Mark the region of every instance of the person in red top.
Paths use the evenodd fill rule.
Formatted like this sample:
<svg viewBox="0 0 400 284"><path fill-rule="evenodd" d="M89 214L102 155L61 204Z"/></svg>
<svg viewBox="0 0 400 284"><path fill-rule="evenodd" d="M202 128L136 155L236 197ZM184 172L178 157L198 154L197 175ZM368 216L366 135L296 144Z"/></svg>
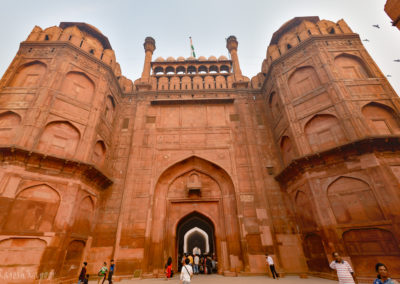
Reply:
<svg viewBox="0 0 400 284"><path fill-rule="evenodd" d="M167 278L171 278L173 277L172 264L172 257L169 257L165 266L166 270L165 273L166 271L166 276Z"/></svg>

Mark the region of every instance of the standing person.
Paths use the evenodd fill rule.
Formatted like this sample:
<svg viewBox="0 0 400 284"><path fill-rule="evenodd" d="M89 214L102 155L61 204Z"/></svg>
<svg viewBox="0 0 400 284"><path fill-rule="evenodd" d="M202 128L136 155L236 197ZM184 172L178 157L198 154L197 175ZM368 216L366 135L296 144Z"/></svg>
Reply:
<svg viewBox="0 0 400 284"><path fill-rule="evenodd" d="M208 274L207 267L207 256L205 255L202 261L202 263L204 274Z"/></svg>
<svg viewBox="0 0 400 284"><path fill-rule="evenodd" d="M167 279L170 278L174 277L173 276L172 267L172 257L169 257L165 266L166 270L165 271Z"/></svg>
<svg viewBox="0 0 400 284"><path fill-rule="evenodd" d="M202 274L204 274L204 265L203 267L204 257L202 256L200 257L199 266L199 272Z"/></svg>
<svg viewBox="0 0 400 284"><path fill-rule="evenodd" d="M373 283L374 284L397 284L399 283L395 280L391 280L393 279L389 278L389 274L386 265L382 263L377 263L375 267L376 272L378 273L377 278Z"/></svg>
<svg viewBox="0 0 400 284"><path fill-rule="evenodd" d="M199 274L199 262L200 260L198 255L196 254L194 257L194 268L193 266L194 270L194 274Z"/></svg>
<svg viewBox="0 0 400 284"><path fill-rule="evenodd" d="M190 254L188 255L189 263L192 267L193 269L193 256Z"/></svg>
<svg viewBox="0 0 400 284"><path fill-rule="evenodd" d="M181 274L180 275L180 279L182 282L182 284L189 284L191 280L191 278L193 274L192 266L189 265L189 259L185 259L185 264L182 268Z"/></svg>
<svg viewBox="0 0 400 284"><path fill-rule="evenodd" d="M212 259L212 270L213 272L217 272L217 263L215 254L213 254Z"/></svg>
<svg viewBox="0 0 400 284"><path fill-rule="evenodd" d="M98 273L98 277L99 275L100 277L98 280L98 284L99 284L101 280L103 280L102 283L104 283L104 281L105 281L108 269L107 268L107 264L108 263L104 262L102 267Z"/></svg>
<svg viewBox="0 0 400 284"><path fill-rule="evenodd" d="M185 265L186 255L185 253L182 257L181 262L182 268L181 266L181 270L184 265Z"/></svg>
<svg viewBox="0 0 400 284"><path fill-rule="evenodd" d="M86 278L84 279L83 284L88 284L89 282L89 274L86 274Z"/></svg>
<svg viewBox="0 0 400 284"><path fill-rule="evenodd" d="M115 268L114 260L112 258L110 262L110 267L107 279L108 279L109 284L112 284L113 283L112 280L113 275ZM104 279L103 282L104 284Z"/></svg>
<svg viewBox="0 0 400 284"><path fill-rule="evenodd" d="M342 258L338 252L333 252L332 255L335 260L331 262L330 267L330 268L335 270L337 271L338 279L340 284L355 284L355 279L354 272L348 262L342 259Z"/></svg>
<svg viewBox="0 0 400 284"><path fill-rule="evenodd" d="M207 274L212 274L212 265L211 258L212 257L208 256L206 258Z"/></svg>
<svg viewBox="0 0 400 284"><path fill-rule="evenodd" d="M272 257L267 254L266 253L266 258L267 264L268 264L273 277L273 279L279 279L279 275L276 271L273 259L272 258Z"/></svg>
<svg viewBox="0 0 400 284"><path fill-rule="evenodd" d="M87 268L87 262L84 262L78 279L78 284L80 284L84 282L86 274Z"/></svg>

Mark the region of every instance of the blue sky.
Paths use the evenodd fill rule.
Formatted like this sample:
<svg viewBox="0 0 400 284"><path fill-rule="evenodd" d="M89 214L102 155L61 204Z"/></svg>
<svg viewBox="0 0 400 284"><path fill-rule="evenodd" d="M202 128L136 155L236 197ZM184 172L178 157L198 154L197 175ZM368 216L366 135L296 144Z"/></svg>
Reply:
<svg viewBox="0 0 400 284"><path fill-rule="evenodd" d="M189 36L192 36L197 56L228 55L224 40L230 35L235 35L239 42L238 54L243 74L251 78L259 72L272 34L286 21L297 16L318 16L322 19L336 21L343 18L355 32L360 34L362 39L368 38L371 42L365 42L365 46L384 74L393 76L388 79L400 95L400 64L392 61L400 57L400 31L391 25L389 18L383 10L386 0L267 0L158 0L146 1L100 0L96 1L80 0L59 1L55 0L21 0L9 1L1 0L0 21L1 26L0 33L1 42L0 49L0 74L3 74L18 50L19 43L25 39L35 25L45 28L56 25L63 21L87 22L98 28L108 37L115 52L123 74L130 79L134 80L141 76L144 58L143 41L146 36L152 36L156 41L157 48L153 57L183 56L188 57L190 53ZM371 24L379 24L381 29L374 28Z"/></svg>

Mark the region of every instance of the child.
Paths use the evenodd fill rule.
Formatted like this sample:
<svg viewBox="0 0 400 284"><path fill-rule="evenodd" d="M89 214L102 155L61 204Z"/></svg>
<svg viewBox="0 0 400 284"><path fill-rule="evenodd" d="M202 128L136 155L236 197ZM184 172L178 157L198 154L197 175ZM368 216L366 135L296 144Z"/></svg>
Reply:
<svg viewBox="0 0 400 284"><path fill-rule="evenodd" d="M86 274L86 278L84 279L83 284L88 284L89 282L89 274Z"/></svg>

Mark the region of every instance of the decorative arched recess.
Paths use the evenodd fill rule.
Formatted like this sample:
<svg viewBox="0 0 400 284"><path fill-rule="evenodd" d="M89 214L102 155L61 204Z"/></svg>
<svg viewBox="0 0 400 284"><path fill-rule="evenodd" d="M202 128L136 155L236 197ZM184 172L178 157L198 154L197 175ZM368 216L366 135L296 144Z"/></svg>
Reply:
<svg viewBox="0 0 400 284"><path fill-rule="evenodd" d="M97 141L94 147L92 157L93 162L97 165L102 166L104 163L106 155L106 147L103 141L99 140L101 141Z"/></svg>
<svg viewBox="0 0 400 284"><path fill-rule="evenodd" d="M85 73L72 71L72 72L67 73L65 77L60 91L69 97L77 100L84 103L90 103L94 94L95 86L94 82L88 77Z"/></svg>
<svg viewBox="0 0 400 284"><path fill-rule="evenodd" d="M298 216L300 220L301 226L303 231L309 231L314 229L317 227L315 219L315 215L313 213L311 200L310 199L305 192L299 190L296 194L295 199L296 211Z"/></svg>
<svg viewBox="0 0 400 284"><path fill-rule="evenodd" d="M6 275L12 276L16 272L15 268L18 267L18 271L22 271L26 275L36 275L39 273L39 269L41 262L42 257L46 249L47 245L46 241L42 240L38 238L28 238L21 237L17 238L11 238L0 241L0 270L2 274L2 278L4 281ZM18 222L18 220L14 220L14 222Z"/></svg>
<svg viewBox="0 0 400 284"><path fill-rule="evenodd" d="M215 82L216 80L216 88L219 89L225 89L227 87L226 82L226 80L224 76L219 75L218 77L217 75Z"/></svg>
<svg viewBox="0 0 400 284"><path fill-rule="evenodd" d="M400 275L400 249L399 244L392 232L386 230L375 228L370 228L366 229L356 229L347 231L343 233L343 239L346 250L354 266L356 273L365 276L376 277L376 272L370 267L375 267L375 264L379 262L387 264L390 264L390 268L391 276L398 278Z"/></svg>
<svg viewBox="0 0 400 284"><path fill-rule="evenodd" d="M51 154L68 157L70 158L74 156L80 139L80 133L78 129L70 123L65 121L55 121L47 124L39 141L38 150L47 154Z"/></svg>
<svg viewBox="0 0 400 284"><path fill-rule="evenodd" d="M75 219L73 226L73 232L75 232L81 235L85 235L87 236L91 232L92 224L94 213L94 203L91 197L89 196L84 197L79 204L78 209L76 212Z"/></svg>
<svg viewBox="0 0 400 284"><path fill-rule="evenodd" d="M60 202L60 197L57 191L45 184L41 184L24 189L18 194L13 202L4 226L4 231L15 232L45 232L54 231L53 227L55 218L56 217Z"/></svg>
<svg viewBox="0 0 400 284"><path fill-rule="evenodd" d="M367 120L368 124L373 131L373 132L377 134L384 135L396 134L400 133L400 126L395 111L391 108L385 105L380 104L378 103L372 102L362 107L362 113Z"/></svg>
<svg viewBox="0 0 400 284"><path fill-rule="evenodd" d="M9 111L5 112L0 114L0 145L3 144L7 144L12 143L12 141L15 135L15 131L17 126L19 125L21 121L21 117L17 114L13 112Z"/></svg>
<svg viewBox="0 0 400 284"><path fill-rule="evenodd" d="M295 70L290 76L288 80L288 84L293 98L297 98L315 89L321 85L318 75L314 68L310 66L302 67Z"/></svg>
<svg viewBox="0 0 400 284"><path fill-rule="evenodd" d="M306 257L306 261L309 269L314 272L330 272L328 260L327 260L325 251L322 239L319 235L314 233L310 233L305 236L303 244L305 257Z"/></svg>
<svg viewBox="0 0 400 284"><path fill-rule="evenodd" d="M9 85L11 87L16 87L35 88L39 86L42 78L44 74L46 71L46 65L43 63L39 61L35 61L23 65L18 69Z"/></svg>
<svg viewBox="0 0 400 284"><path fill-rule="evenodd" d="M273 91L270 95L268 104L270 109L273 120L277 119L281 111L279 104L279 99L276 93L274 92Z"/></svg>
<svg viewBox="0 0 400 284"><path fill-rule="evenodd" d="M194 76L193 79L193 89L203 89L204 85L203 78L199 76Z"/></svg>
<svg viewBox="0 0 400 284"><path fill-rule="evenodd" d="M169 88L169 82L168 77L162 77L158 79L158 89L161 90L168 90Z"/></svg>
<svg viewBox="0 0 400 284"><path fill-rule="evenodd" d="M366 66L362 59L356 56L344 53L334 58L334 63L339 72L341 78L346 79L366 79L372 77Z"/></svg>
<svg viewBox="0 0 400 284"><path fill-rule="evenodd" d="M316 115L306 123L304 130L310 144L312 151L321 151L338 145L346 142L347 140L345 134L340 125L338 120L335 116L327 114L320 114Z"/></svg>
<svg viewBox="0 0 400 284"><path fill-rule="evenodd" d="M144 259L143 268L147 271L153 273L157 271L161 273L164 271L164 259L159 255L170 255L177 260L176 249L176 229L181 219L195 210L210 219L215 229L215 239L220 271L243 271L243 259L237 213L236 197L233 183L228 173L221 167L211 162L196 156L192 156L167 168L159 177L152 198L153 209L147 218L152 222L148 234L150 239L146 242L145 253L148 257ZM194 173L198 174L201 181L201 197L191 198L187 193L187 186L186 182L190 181L189 176ZM205 196L209 202L198 201ZM171 202L178 199L180 202Z"/></svg>
<svg viewBox="0 0 400 284"><path fill-rule="evenodd" d="M287 136L283 136L280 143L280 147L282 158L284 165L288 165L294 157L294 151L292 143L289 137Z"/></svg>
<svg viewBox="0 0 400 284"><path fill-rule="evenodd" d="M63 264L61 272L61 276L76 275L78 275L78 272L80 268L81 259L84 251L85 245L85 241L75 240L68 245L67 250Z"/></svg>
<svg viewBox="0 0 400 284"><path fill-rule="evenodd" d="M107 121L111 124L112 124L114 118L115 108L116 107L114 98L110 95L108 95L106 99L105 110L104 114Z"/></svg>
<svg viewBox="0 0 400 284"><path fill-rule="evenodd" d="M377 221L384 220L384 215L369 185L362 180L350 177L345 177L341 176L329 185L327 192L328 198L334 215L338 224L342 224Z"/></svg>

